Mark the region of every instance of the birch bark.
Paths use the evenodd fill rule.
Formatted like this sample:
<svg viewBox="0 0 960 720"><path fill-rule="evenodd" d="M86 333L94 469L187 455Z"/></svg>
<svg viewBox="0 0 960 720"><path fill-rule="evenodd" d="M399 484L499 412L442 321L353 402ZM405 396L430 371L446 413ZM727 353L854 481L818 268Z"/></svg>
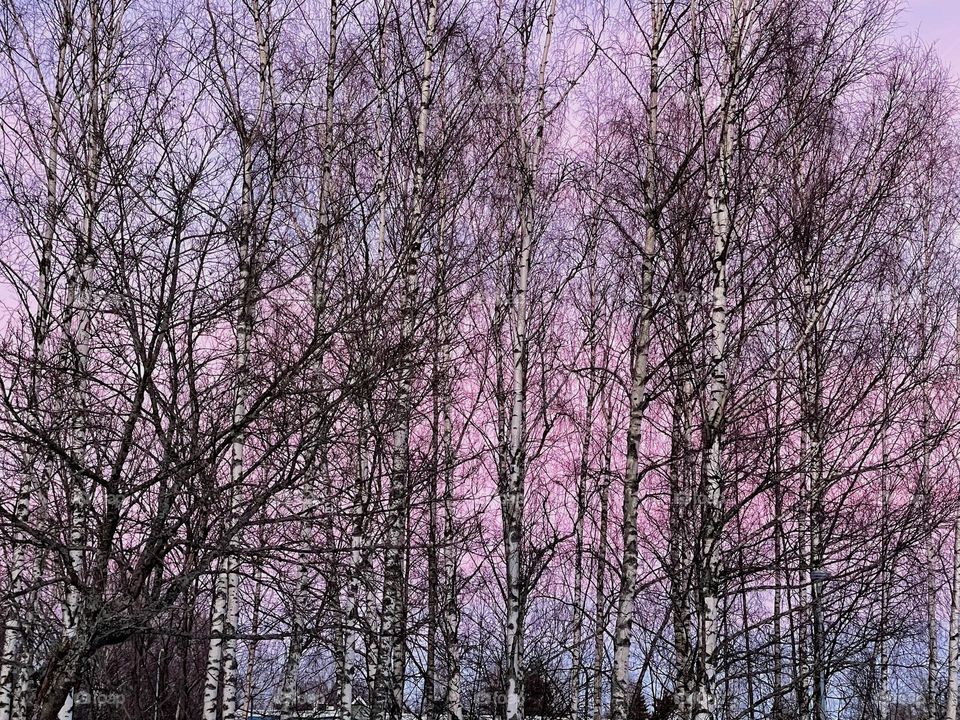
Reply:
<svg viewBox="0 0 960 720"><path fill-rule="evenodd" d="M38 263L39 287L33 343L33 368L42 363L52 314L53 289L52 268L53 243L56 232L60 189L60 150L61 120L66 89L66 64L72 24L69 4L64 4L57 51L57 61L53 88L47 94L50 117L49 141L45 163L46 187L44 222L40 239ZM21 531L15 528L13 554L10 567L10 592L16 603L9 606L5 614L4 641L0 662L0 720L22 720L25 713L22 695L26 672L26 659L24 655L23 634L33 615L30 604L22 601L28 589L32 574L30 570L31 559ZM42 471L36 472L34 467L38 459L35 452L24 448L23 475L14 510L17 527L30 527L33 516L33 505L38 502L37 495L45 493L45 485L52 480L49 465L44 460ZM35 388L37 380L35 368L29 390L28 407L31 412L38 413ZM17 17L17 28L26 41L25 30Z"/></svg>
<svg viewBox="0 0 960 720"><path fill-rule="evenodd" d="M333 219L331 214L333 121L335 84L335 68L339 37L339 0L330 0L329 7L327 58L325 72L323 121L322 126L320 184L316 247L314 248L312 309L315 332L322 332L325 301L322 292L323 264L334 236ZM290 717L297 695L300 665L305 648L306 610L313 580L308 563L309 547L313 540L314 524L309 520L305 520L301 529L301 548L296 573L290 636L284 661L277 707L281 720ZM352 678L353 663L347 656L347 644L343 637L337 644L337 667L340 668L340 708L346 695L348 707L352 707L352 688L345 687L347 678ZM321 505L320 490L315 474L311 469L303 497L306 513L312 516ZM320 428L313 428L313 458L325 457L324 438L320 436ZM322 369L323 359L322 353L315 366ZM325 460L320 464L325 467Z"/></svg>
<svg viewBox="0 0 960 720"><path fill-rule="evenodd" d="M443 614L443 627L447 658L447 675L445 695L445 704L450 720L463 720L464 716L462 701L461 649L459 636L460 618L459 593L459 576L457 565L456 542L457 525L454 507L454 486L452 448L452 421L448 405L444 415L444 445L447 450L448 461L445 469L444 502L444 511L443 574L446 593Z"/></svg>
<svg viewBox="0 0 960 720"><path fill-rule="evenodd" d="M245 720L251 720L255 714L253 705L255 676L260 627L260 614L263 592L263 565L258 563L254 578L254 594L252 606L251 636L246 667L246 675L244 688Z"/></svg>
<svg viewBox="0 0 960 720"><path fill-rule="evenodd" d="M68 555L70 575L63 608L64 638L69 645L74 645L70 666L65 674L68 682L66 695L58 714L58 720L73 720L73 678L78 670L86 633L82 616L83 593L81 589L87 560L87 535L94 490L76 468L85 466L87 386L94 298L93 285L97 264L96 222L100 207L102 148L98 139L105 137L106 114L109 98L102 73L104 60L100 45L113 24L108 22L106 30L101 27L101 6L92 1L89 6L89 28L85 52L89 62L87 128L84 146L82 242L71 286L68 290L68 341L71 346L73 413L69 423L65 444L76 466L69 468L69 548ZM119 18L110 18L115 21L119 28Z"/></svg>
<svg viewBox="0 0 960 720"><path fill-rule="evenodd" d="M585 343L588 353L588 363L585 393L586 402L576 492L576 512L574 526L575 551L574 556L573 618L573 637L572 641L570 702L574 716L579 719L583 713L584 694L582 685L584 644L583 638L586 596L584 585L585 524L590 474L590 465L595 407L602 388L596 377L599 336L600 309L597 300L597 238L590 238L588 252L590 278L588 287L589 299L589 314L586 320L588 325Z"/></svg>
<svg viewBox="0 0 960 720"><path fill-rule="evenodd" d="M605 637L607 626L605 611L606 599L606 548L609 520L609 495L612 473L612 462L614 433L613 426L613 408L608 399L605 415L606 431L599 499L599 518L597 529L594 572L595 576L594 615L593 621L594 627L593 690L592 695L593 711L592 720L600 720L603 716L603 700L604 658L606 654Z"/></svg>
<svg viewBox="0 0 960 720"><path fill-rule="evenodd" d="M295 578L295 593L292 611L291 632L284 661L280 692L277 707L280 720L288 720L296 700L298 673L304 646L303 638L305 627L304 618L305 608L311 583L304 553L297 563Z"/></svg>
<svg viewBox="0 0 960 720"><path fill-rule="evenodd" d="M440 558L441 608L441 636L444 642L446 661L445 707L449 720L464 720L461 691L462 680L461 673L460 620L459 589L457 521L455 506L455 452L453 440L453 386L451 348L452 344L452 317L446 302L442 302L440 313L440 350L441 386L439 390L441 406L441 428L439 444L439 469L442 480L442 537ZM446 273L445 258L438 258L442 263Z"/></svg>
<svg viewBox="0 0 960 720"><path fill-rule="evenodd" d="M527 373L528 368L527 297L534 229L537 178L546 120L545 98L546 92L546 75L557 3L550 0L547 10L545 36L538 69L534 135L532 140L527 140L518 108L517 127L520 134L523 178L519 193L520 237L515 287L511 307L512 397L506 442L506 456L501 459L500 497L504 551L506 593L505 622L505 720L522 720L524 699L523 676L525 600L522 563L526 457L524 444L525 436Z"/></svg>
<svg viewBox="0 0 960 720"><path fill-rule="evenodd" d="M241 147L241 196L240 219L238 231L240 306L235 323L234 363L237 380L232 417L235 436L229 448L228 460L230 493L235 492L243 479L244 455L247 433L243 426L248 410L248 383L250 344L254 328L258 288L256 268L258 236L265 229L259 228L255 208L255 145L260 140L267 114L273 111L274 98L270 49L267 37L267 15L259 0L251 0L248 4L254 25L258 62L258 88L257 107L249 126L244 119L244 111L238 106L233 109ZM238 620L237 590L239 582L238 561L229 549L225 547L226 554L220 563L215 581L211 625L211 634L207 658L203 702L203 720L216 720L220 708L223 720L234 720L236 715L236 635ZM224 538L228 545L233 541L229 538Z"/></svg>
<svg viewBox="0 0 960 720"><path fill-rule="evenodd" d="M948 674L945 716L946 720L957 720L958 692L958 664L960 664L960 518L956 518L953 530L954 536L951 583L951 598L948 645L947 670ZM885 715L881 715L880 720L885 720Z"/></svg>
<svg viewBox="0 0 960 720"><path fill-rule="evenodd" d="M934 544L935 528L931 522L926 534L924 545L926 568L927 632L927 675L926 708L927 720L937 720L939 675L938 668L938 639L939 629L938 614L937 559ZM924 446L922 450L919 484L928 518L932 516L934 497L933 481L930 475L930 450L926 447L930 435L929 400L925 387L920 398L921 406L920 430ZM923 213L922 228L923 275L920 284L920 323L919 342L925 346L930 325L929 306L929 282L931 270L930 231L929 214ZM920 365L925 378L929 373L929 363L927 355L922 349ZM927 194L921 188L921 195Z"/></svg>
<svg viewBox="0 0 960 720"><path fill-rule="evenodd" d="M379 644L375 672L372 714L374 720L399 717L401 710L404 672L401 647L404 594L404 539L408 512L409 478L408 459L412 405L412 381L409 371L404 369L401 374L397 400L401 419L392 441L393 456L390 482L388 520L388 544L384 561L384 583ZM420 94L417 118L416 152L411 184L412 205L408 233L403 282L401 344L405 347L414 340L422 234L427 131L430 116L438 0L431 0L427 12L424 54L420 76Z"/></svg>
<svg viewBox="0 0 960 720"><path fill-rule="evenodd" d="M948 637L947 670L947 685L945 715L945 720L957 720L958 710L958 686L960 686L960 515L955 520L953 529L954 541L953 546L952 569L950 581L951 598ZM955 322L954 356L960 360L960 307L958 307ZM886 720L885 713L878 720Z"/></svg>
<svg viewBox="0 0 960 720"><path fill-rule="evenodd" d="M745 25L743 0L731 0L729 35L726 42L726 70L720 85L720 145L716 163L706 163L709 174L707 189L713 242L710 325L708 333L709 375L706 393L703 472L704 488L702 523L702 562L699 592L700 637L695 718L713 719L716 713L716 688L718 669L718 615L720 596L720 568L723 504L723 475L722 460L726 402L728 393L727 352L728 335L727 298L728 289L727 262L732 232L729 204L735 123L736 84L742 33ZM704 95L698 70L697 75L697 93L703 103ZM700 28L701 18L694 17Z"/></svg>
<svg viewBox="0 0 960 720"><path fill-rule="evenodd" d="M642 260L640 314L631 344L631 382L626 464L624 481L622 525L623 547L614 641L613 681L611 692L611 715L614 720L626 720L628 701L626 693L637 587L638 561L638 544L637 529L639 498L639 462L642 422L647 404L648 367L653 308L653 285L654 261L658 243L657 222L654 211L654 178L658 132L660 80L660 54L664 33L664 6L661 0L652 0L650 13L649 96L647 103L647 129L643 203L646 226Z"/></svg>
<svg viewBox="0 0 960 720"><path fill-rule="evenodd" d="M683 719L690 718L694 703L692 652L692 611L690 604L692 560L690 556L689 527L691 493L693 489L691 468L692 456L691 450L692 416L694 393L692 378L692 365L688 343L689 332L685 307L680 307L677 336L683 346L676 351L679 357L672 421L670 476L670 592L675 658L674 698L678 716Z"/></svg>

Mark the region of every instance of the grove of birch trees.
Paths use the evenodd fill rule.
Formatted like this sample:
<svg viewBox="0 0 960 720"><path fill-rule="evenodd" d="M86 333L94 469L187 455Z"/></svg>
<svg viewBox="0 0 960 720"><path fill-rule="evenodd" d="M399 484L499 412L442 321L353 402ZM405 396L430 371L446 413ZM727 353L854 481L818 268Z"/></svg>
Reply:
<svg viewBox="0 0 960 720"><path fill-rule="evenodd" d="M762 720L958 720L960 641L960 93L936 51L905 35L894 0L0 0L0 720Z"/></svg>

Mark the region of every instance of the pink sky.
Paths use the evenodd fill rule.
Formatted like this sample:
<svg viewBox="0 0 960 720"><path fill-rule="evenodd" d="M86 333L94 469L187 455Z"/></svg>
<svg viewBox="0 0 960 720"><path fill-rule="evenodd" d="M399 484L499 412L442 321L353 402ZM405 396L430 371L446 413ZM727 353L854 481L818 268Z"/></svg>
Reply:
<svg viewBox="0 0 960 720"><path fill-rule="evenodd" d="M901 21L902 31L906 34L918 33L920 38L927 42L935 44L941 55L951 66L955 76L960 77L960 0L902 0L903 13Z"/></svg>

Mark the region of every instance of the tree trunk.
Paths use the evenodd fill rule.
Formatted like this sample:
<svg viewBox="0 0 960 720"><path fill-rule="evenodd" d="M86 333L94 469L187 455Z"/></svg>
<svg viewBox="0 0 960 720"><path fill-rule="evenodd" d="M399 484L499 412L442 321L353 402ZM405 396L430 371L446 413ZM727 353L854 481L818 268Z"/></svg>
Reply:
<svg viewBox="0 0 960 720"><path fill-rule="evenodd" d="M505 612L505 720L522 720L524 709L523 666L526 593L521 562L523 544L526 458L525 453L525 432L528 355L527 314L527 294L533 241L537 178L546 119L545 107L546 73L556 8L556 0L550 0L547 11L545 38L539 65L537 89L536 123L532 142L525 137L522 118L517 117L517 129L521 136L522 150L522 183L519 196L520 234L516 282L512 302L512 397L505 457L501 459L500 496L504 550L506 607Z"/></svg>
<svg viewBox="0 0 960 720"><path fill-rule="evenodd" d="M584 644L583 632L585 608L584 571L584 555L585 551L584 522L587 510L587 498L590 473L590 456L593 431L594 411L600 388L594 376L597 359L597 308L595 298L595 289L591 281L591 314L587 342L589 350L589 362L583 432L581 440L579 469L577 477L576 498L576 512L574 526L575 550L574 554L573 629L571 663L570 703L574 717L579 718L583 715L583 691L582 684ZM593 254L594 272L595 268L595 254Z"/></svg>
<svg viewBox="0 0 960 720"><path fill-rule="evenodd" d="M53 285L51 274L54 235L56 231L60 185L60 143L62 107L65 90L66 52L69 45L72 20L68 14L63 18L58 47L56 73L52 96L48 98L51 113L50 136L45 168L46 180L45 212L38 262L39 286L37 315L33 340L32 373L36 379L38 365L42 363L52 313ZM31 557L20 531L15 529L13 552L10 567L10 594L16 601L5 613L4 642L0 659L0 720L25 720L24 691L27 682L23 635L31 623L33 612L26 596L32 576L30 565L36 565L37 559ZM37 495L45 494L47 485L53 482L52 472L47 460L40 458L34 450L25 447L21 486L16 498L14 513L18 527L30 527L34 503L38 502ZM34 378L31 382L28 406L34 413L38 411ZM69 4L65 4L62 11L69 12ZM35 467L38 462L43 466L38 472Z"/></svg>
<svg viewBox="0 0 960 720"><path fill-rule="evenodd" d="M638 545L637 530L639 495L639 462L642 422L648 401L647 394L648 366L653 307L653 287L654 259L658 242L653 193L658 127L660 79L659 55L663 38L664 9L661 0L655 0L651 5L651 17L649 97L647 106L646 170L644 184L645 197L643 201L646 226L642 260L639 329L635 329L631 344L631 382L626 463L623 494L622 534L623 542L614 644L613 683L611 693L611 715L614 720L626 720L628 707L626 693L637 585L638 561Z"/></svg>
<svg viewBox="0 0 960 720"><path fill-rule="evenodd" d="M692 450L691 445L693 404L694 400L692 356L689 335L688 309L683 299L683 305L678 308L677 338L680 345L676 351L679 358L676 366L675 393L672 411L670 477L670 596L675 655L674 699L677 715L681 720L690 720L694 702L692 650L692 612L689 599L692 588L691 583L690 530L689 526L693 484ZM685 289L680 296L685 299Z"/></svg>
<svg viewBox="0 0 960 720"><path fill-rule="evenodd" d="M229 451L229 493L235 493L242 482L247 431L241 428L247 414L250 343L253 335L257 297L256 256L261 228L256 228L254 186L255 182L254 153L274 98L271 63L264 18L259 0L251 0L247 5L252 15L257 43L259 79L257 111L250 124L246 124L243 109L237 106L232 109L239 130L241 150L241 192L240 225L238 234L240 307L235 324L236 341L234 358L237 381L232 418L235 432ZM210 641L208 652L203 711L203 720L217 720L218 707L222 708L223 720L234 720L236 712L236 635L238 620L237 590L239 582L238 563L229 547L234 538L224 537L224 556L216 579Z"/></svg>
<svg viewBox="0 0 960 720"><path fill-rule="evenodd" d="M379 640L371 715L374 720L399 717L402 710L398 702L402 698L403 688L396 685L403 677L402 626L404 611L404 555L406 520L409 514L409 442L412 411L412 381L406 368L401 373L397 401L401 420L392 440L393 453L389 497L387 545L384 562L384 582ZM416 324L416 306L419 289L419 269L423 228L423 188L425 176L427 130L430 113L438 1L431 0L428 10L423 62L421 70L416 149L411 186L412 205L404 263L401 341L403 347L413 343Z"/></svg>
<svg viewBox="0 0 960 720"><path fill-rule="evenodd" d="M721 155L716 183L710 193L711 212L714 246L712 259L713 265L712 301L710 327L710 377L708 382L705 433L703 540L703 562L700 589L701 641L701 671L699 679L697 713L707 718L714 717L716 703L715 695L717 672L719 583L723 480L722 465L724 410L727 393L727 274L726 264L730 235L730 221L727 203L729 163L732 146L732 120L724 121Z"/></svg>
<svg viewBox="0 0 960 720"><path fill-rule="evenodd" d="M609 517L609 492L612 473L612 460L614 432L613 428L612 405L609 401L606 411L606 432L599 502L599 519L596 538L595 563L594 627L593 690L592 695L593 711L592 720L601 720L603 716L603 692L605 644L605 635L607 624L604 608L607 601L605 589L606 569L606 547Z"/></svg>
<svg viewBox="0 0 960 720"><path fill-rule="evenodd" d="M283 667L280 694L277 704L278 713L280 720L287 720L290 716L297 698L297 694L300 663L304 649L304 634L306 629L305 616L311 585L311 575L307 565L308 549L303 547L296 567L290 636ZM315 504L309 503L309 512L314 512ZM301 540L305 545L309 540L305 536Z"/></svg>
<svg viewBox="0 0 960 720"><path fill-rule="evenodd" d="M257 565L254 581L254 595L252 608L251 637L248 654L244 692L245 715L247 720L251 720L254 710L253 703L255 674L260 627L260 613L263 587L262 583L263 575L262 565Z"/></svg>
<svg viewBox="0 0 960 720"><path fill-rule="evenodd" d="M948 675L945 720L957 720L958 690L958 664L960 664L960 517L954 523L954 540L951 585L951 608L950 612L947 669ZM886 720L885 716L881 716L880 720Z"/></svg>

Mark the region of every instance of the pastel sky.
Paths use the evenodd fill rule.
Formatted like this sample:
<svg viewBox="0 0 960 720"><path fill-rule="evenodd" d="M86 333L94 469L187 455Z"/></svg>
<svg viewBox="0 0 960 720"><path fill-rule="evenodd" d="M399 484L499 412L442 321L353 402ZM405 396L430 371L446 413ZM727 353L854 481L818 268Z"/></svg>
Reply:
<svg viewBox="0 0 960 720"><path fill-rule="evenodd" d="M942 56L951 66L955 76L960 77L960 0L902 0L903 13L901 17L902 33L909 35L917 33L921 39L936 46Z"/></svg>

